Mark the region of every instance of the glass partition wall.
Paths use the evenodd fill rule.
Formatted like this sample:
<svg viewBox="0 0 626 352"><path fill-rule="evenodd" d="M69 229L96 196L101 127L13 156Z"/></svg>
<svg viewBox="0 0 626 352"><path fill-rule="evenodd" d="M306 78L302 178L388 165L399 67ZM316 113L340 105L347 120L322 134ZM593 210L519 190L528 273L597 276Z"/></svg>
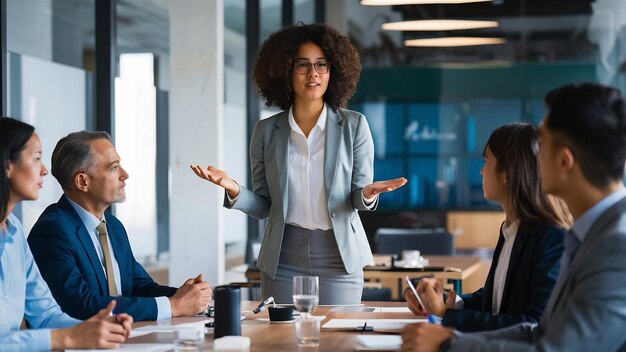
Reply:
<svg viewBox="0 0 626 352"><path fill-rule="evenodd" d="M76 1L66 0L44 1L36 1L6 0L7 33L6 38L8 55L7 66L7 114L34 125L42 143L44 164L50 169L50 158L57 141L70 132L92 127L94 119L93 103L94 75L94 0ZM22 202L14 212L21 217L27 234L43 210L50 204L57 202L62 192L60 187L54 178L50 176L45 179L45 187L41 190L39 200L32 202Z"/></svg>

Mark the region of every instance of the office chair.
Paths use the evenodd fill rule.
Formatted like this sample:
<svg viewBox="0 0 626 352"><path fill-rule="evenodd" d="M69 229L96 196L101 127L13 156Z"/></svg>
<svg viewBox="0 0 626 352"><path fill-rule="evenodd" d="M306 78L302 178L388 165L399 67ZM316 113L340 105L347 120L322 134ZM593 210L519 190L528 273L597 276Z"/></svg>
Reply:
<svg viewBox="0 0 626 352"><path fill-rule="evenodd" d="M422 255L455 255L454 238L443 228L379 228L376 233L376 240L375 253L386 254L397 254L399 259L403 250L419 250Z"/></svg>

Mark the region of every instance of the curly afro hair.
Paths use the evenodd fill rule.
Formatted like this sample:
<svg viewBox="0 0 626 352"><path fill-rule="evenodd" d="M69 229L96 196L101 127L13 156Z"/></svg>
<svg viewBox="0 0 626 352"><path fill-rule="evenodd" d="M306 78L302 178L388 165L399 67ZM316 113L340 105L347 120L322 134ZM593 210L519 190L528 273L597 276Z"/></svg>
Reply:
<svg viewBox="0 0 626 352"><path fill-rule="evenodd" d="M300 24L285 27L274 33L264 42L260 50L254 71L254 80L257 85L259 94L267 99L266 106L276 106L284 110L288 109L294 102L294 91L292 85L292 78L295 61L298 49L303 43L312 42L321 48L331 64L331 73L328 88L324 95L324 101L335 111L341 107L345 107L349 99L355 92L361 69L360 59L356 50L347 37L343 35L333 28L325 24L314 24L304 25Z"/></svg>

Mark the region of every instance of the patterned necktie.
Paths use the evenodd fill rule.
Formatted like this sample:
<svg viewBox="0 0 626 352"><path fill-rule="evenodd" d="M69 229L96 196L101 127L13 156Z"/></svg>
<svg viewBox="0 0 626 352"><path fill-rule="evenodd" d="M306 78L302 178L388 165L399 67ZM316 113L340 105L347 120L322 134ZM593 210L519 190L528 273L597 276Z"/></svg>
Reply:
<svg viewBox="0 0 626 352"><path fill-rule="evenodd" d="M108 291L109 296L117 296L117 291L115 285L111 256L109 248L106 223L103 220L97 227L99 241L100 243L103 255L105 270L107 279L107 283Z"/></svg>

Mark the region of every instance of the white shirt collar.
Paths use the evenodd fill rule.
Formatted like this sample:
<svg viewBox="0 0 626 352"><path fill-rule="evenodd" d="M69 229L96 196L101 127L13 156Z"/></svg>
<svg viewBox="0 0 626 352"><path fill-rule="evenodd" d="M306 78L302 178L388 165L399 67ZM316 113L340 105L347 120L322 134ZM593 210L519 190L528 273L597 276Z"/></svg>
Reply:
<svg viewBox="0 0 626 352"><path fill-rule="evenodd" d="M502 228L503 236L504 236L506 240L508 240L517 233L519 225L519 220L517 220L509 225L510 226L506 227L506 223L503 223Z"/></svg>
<svg viewBox="0 0 626 352"><path fill-rule="evenodd" d="M317 126L319 127L321 131L324 131L326 126L327 114L327 107L326 103L324 103L323 108L317 120L316 125ZM293 114L293 106L291 106L289 110L288 117L289 124L292 130L301 134L304 135L304 134L296 122L294 117Z"/></svg>

